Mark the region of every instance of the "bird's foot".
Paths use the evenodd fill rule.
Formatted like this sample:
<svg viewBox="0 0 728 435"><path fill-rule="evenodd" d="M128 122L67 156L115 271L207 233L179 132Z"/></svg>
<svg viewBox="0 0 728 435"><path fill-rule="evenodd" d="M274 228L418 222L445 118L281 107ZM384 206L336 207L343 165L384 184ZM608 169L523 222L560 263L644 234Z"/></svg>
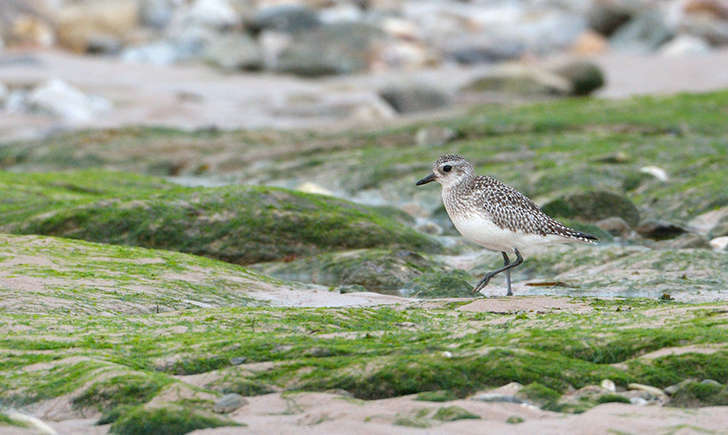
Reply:
<svg viewBox="0 0 728 435"><path fill-rule="evenodd" d="M481 291L489 282L490 280L495 274L488 273L485 276L473 289L473 293L477 293Z"/></svg>

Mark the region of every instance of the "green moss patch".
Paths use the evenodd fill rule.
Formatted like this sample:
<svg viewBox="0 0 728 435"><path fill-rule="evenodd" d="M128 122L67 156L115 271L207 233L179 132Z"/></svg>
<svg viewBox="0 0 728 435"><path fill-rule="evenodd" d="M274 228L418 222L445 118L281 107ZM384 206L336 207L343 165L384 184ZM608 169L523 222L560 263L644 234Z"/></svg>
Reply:
<svg viewBox="0 0 728 435"><path fill-rule="evenodd" d="M185 434L200 429L230 426L241 426L241 424L194 412L188 409L162 408L147 409L143 408L138 408L113 423L109 432L122 435L138 435L147 434L178 435Z"/></svg>

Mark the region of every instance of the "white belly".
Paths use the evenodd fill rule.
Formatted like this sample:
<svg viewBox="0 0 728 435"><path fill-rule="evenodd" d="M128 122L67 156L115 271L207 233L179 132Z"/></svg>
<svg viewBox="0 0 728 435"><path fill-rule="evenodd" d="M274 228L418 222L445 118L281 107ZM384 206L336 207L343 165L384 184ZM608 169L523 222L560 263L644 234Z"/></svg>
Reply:
<svg viewBox="0 0 728 435"><path fill-rule="evenodd" d="M472 215L465 218L451 218L456 229L461 233L464 238L488 249L496 251L501 251L509 253L513 252L514 247L522 252L531 246L557 242L569 241L562 237L554 235L543 236L535 234L530 234L518 231L514 232L507 229L500 228L491 221L479 215Z"/></svg>

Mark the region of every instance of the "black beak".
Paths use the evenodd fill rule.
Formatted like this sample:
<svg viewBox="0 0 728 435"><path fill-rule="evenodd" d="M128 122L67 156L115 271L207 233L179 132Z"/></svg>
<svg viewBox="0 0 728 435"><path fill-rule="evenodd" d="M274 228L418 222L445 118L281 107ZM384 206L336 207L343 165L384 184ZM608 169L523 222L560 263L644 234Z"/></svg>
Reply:
<svg viewBox="0 0 728 435"><path fill-rule="evenodd" d="M421 185L426 184L435 180L435 178L436 178L434 174L431 174L417 181L416 185Z"/></svg>

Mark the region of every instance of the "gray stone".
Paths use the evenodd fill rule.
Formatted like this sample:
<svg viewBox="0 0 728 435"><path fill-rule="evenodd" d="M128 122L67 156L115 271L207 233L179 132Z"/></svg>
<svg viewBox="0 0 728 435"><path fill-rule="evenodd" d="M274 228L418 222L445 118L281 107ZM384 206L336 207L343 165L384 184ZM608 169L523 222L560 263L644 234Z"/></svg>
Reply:
<svg viewBox="0 0 728 435"><path fill-rule="evenodd" d="M230 363L234 365L239 365L243 364L247 361L247 357L234 357L230 359Z"/></svg>
<svg viewBox="0 0 728 435"><path fill-rule="evenodd" d="M167 41L158 41L145 45L125 48L120 56L121 60L132 63L145 63L157 65L167 65L172 64L180 60L180 56L174 44Z"/></svg>
<svg viewBox="0 0 728 435"><path fill-rule="evenodd" d="M368 70L371 57L376 42L384 39L384 33L378 28L362 23L337 23L322 26L313 30L301 33L281 52L277 60L276 69L280 72L286 72L304 76L317 76L339 74L348 74Z"/></svg>
<svg viewBox="0 0 728 435"><path fill-rule="evenodd" d="M707 239L700 235L691 233L688 233L674 239L659 242L659 247L666 249L710 249L711 247Z"/></svg>
<svg viewBox="0 0 728 435"><path fill-rule="evenodd" d="M553 70L554 73L568 80L571 85L571 94L580 96L587 95L602 87L605 83L604 75L599 66L591 62L583 61L572 61L564 64Z"/></svg>
<svg viewBox="0 0 728 435"><path fill-rule="evenodd" d="M379 95L386 101L399 113L406 113L419 112L437 109L448 106L451 102L451 97L447 92L427 84L406 84L404 85L395 85L389 86L380 91Z"/></svg>
<svg viewBox="0 0 728 435"><path fill-rule="evenodd" d="M515 64L495 67L483 75L475 79L461 89L461 93L480 92L490 92L526 96L557 96L571 94L572 85L568 80L556 74L536 68Z"/></svg>
<svg viewBox="0 0 728 435"><path fill-rule="evenodd" d="M712 385L720 387L721 387L724 385L719 382L715 380L711 379L705 379L700 382L701 384Z"/></svg>
<svg viewBox="0 0 728 435"><path fill-rule="evenodd" d="M648 220L636 227L636 231L645 238L656 240L662 240L673 239L686 233L687 231L685 228L679 225L664 221Z"/></svg>
<svg viewBox="0 0 728 435"><path fill-rule="evenodd" d="M206 61L223 69L231 71L244 70L260 70L263 66L263 59L262 50L254 40L246 34L227 33L212 41L206 48L203 55Z"/></svg>
<svg viewBox="0 0 728 435"><path fill-rule="evenodd" d="M457 62L463 64L494 63L517 59L523 56L526 52L527 48L523 41L489 37L479 39L468 36L447 42L444 51L445 56L453 59Z"/></svg>
<svg viewBox="0 0 728 435"><path fill-rule="evenodd" d="M441 146L449 142L457 136L456 132L450 128L442 126L428 126L419 129L416 133L415 139L418 146Z"/></svg>
<svg viewBox="0 0 728 435"><path fill-rule="evenodd" d="M651 9L636 17L616 31L610 40L610 45L617 50L639 53L649 53L654 51L660 46L674 36L674 32L666 23L663 15L658 9Z"/></svg>
<svg viewBox="0 0 728 435"><path fill-rule="evenodd" d="M288 33L294 33L313 29L318 27L322 24L315 11L303 6L293 4L265 7L258 11L249 22L248 26L252 31L257 32L265 30L270 30Z"/></svg>
<svg viewBox="0 0 728 435"><path fill-rule="evenodd" d="M235 393L231 393L223 396L214 404L213 409L214 412L223 414L229 413L234 411L240 408L248 403L247 399L240 395Z"/></svg>
<svg viewBox="0 0 728 435"><path fill-rule="evenodd" d="M506 403L514 403L519 404L528 403L528 402L513 395L507 395L495 393L481 393L470 398L473 400L485 402Z"/></svg>
<svg viewBox="0 0 728 435"><path fill-rule="evenodd" d="M656 398L664 398L667 394L659 388L652 386L636 383L628 383L628 389L633 390L643 391Z"/></svg>
<svg viewBox="0 0 728 435"><path fill-rule="evenodd" d="M139 7L139 15L140 21L143 25L157 29L162 29L171 21L174 11L174 7L173 0L142 0Z"/></svg>
<svg viewBox="0 0 728 435"><path fill-rule="evenodd" d="M708 14L695 14L684 17L679 26L680 31L699 37L714 45L721 45L728 44L728 20L711 16Z"/></svg>
<svg viewBox="0 0 728 435"><path fill-rule="evenodd" d="M618 28L628 22L635 13L634 7L636 2L629 0L596 0L592 2L587 14L588 23L590 28L603 35L608 36L612 35Z"/></svg>

